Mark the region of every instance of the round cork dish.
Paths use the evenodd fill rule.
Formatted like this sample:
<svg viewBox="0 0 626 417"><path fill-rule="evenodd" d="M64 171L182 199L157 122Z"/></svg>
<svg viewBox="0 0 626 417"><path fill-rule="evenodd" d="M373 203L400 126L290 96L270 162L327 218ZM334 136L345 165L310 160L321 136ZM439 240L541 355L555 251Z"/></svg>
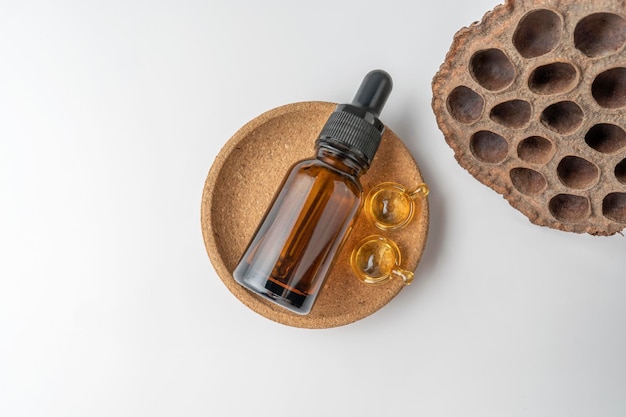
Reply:
<svg viewBox="0 0 626 417"><path fill-rule="evenodd" d="M262 316L282 324L304 328L328 328L344 325L366 317L378 310L394 298L405 285L396 279L378 286L367 285L357 279L349 263L350 255L355 245L366 236L380 234L396 242L401 251L403 268L411 271L416 269L423 252L427 237L429 214L427 197L423 199L420 214L402 229L386 232L377 229L362 211L357 218L352 231L340 252L311 312L305 316L295 314L252 293L237 284L231 275L234 269L263 216L283 178L293 163L314 156L314 142L336 104L324 102L304 102L283 106L264 113L243 126L225 145L218 154L210 170L204 186L201 208L201 224L205 245L210 259L219 277L230 291L244 304ZM394 181L411 189L423 182L419 168L408 150L397 136L387 127L378 151L369 170L361 179L365 196L373 186L386 181Z"/></svg>

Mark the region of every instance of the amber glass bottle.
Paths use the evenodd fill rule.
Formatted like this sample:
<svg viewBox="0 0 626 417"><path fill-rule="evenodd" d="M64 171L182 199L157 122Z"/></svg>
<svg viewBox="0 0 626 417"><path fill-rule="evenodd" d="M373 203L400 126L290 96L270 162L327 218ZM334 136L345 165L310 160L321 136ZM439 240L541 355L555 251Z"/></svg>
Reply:
<svg viewBox="0 0 626 417"><path fill-rule="evenodd" d="M275 302L299 314L309 313L338 252L352 226L353 221L361 207L362 189L359 178L369 167L379 145L384 127L378 117L391 91L392 81L388 74L380 70L375 70L366 75L352 103L337 106L322 130L315 144L316 154L314 158L296 163L290 170L274 198L270 207L233 273L235 280L246 288Z"/></svg>

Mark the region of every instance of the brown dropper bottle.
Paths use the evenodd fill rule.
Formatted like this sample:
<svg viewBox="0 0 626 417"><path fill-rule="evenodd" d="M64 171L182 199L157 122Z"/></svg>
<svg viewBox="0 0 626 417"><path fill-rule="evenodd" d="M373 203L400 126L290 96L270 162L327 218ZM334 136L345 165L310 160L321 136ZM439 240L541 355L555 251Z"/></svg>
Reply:
<svg viewBox="0 0 626 417"><path fill-rule="evenodd" d="M292 166L275 196L271 205L233 273L235 280L244 287L298 314L308 315L338 252L349 231L361 206L362 190L359 177L367 171L380 143L384 127L378 117L392 89L392 79L385 71L375 70L366 75L352 103L338 105L329 118L315 143L316 154L314 158L301 161Z"/></svg>

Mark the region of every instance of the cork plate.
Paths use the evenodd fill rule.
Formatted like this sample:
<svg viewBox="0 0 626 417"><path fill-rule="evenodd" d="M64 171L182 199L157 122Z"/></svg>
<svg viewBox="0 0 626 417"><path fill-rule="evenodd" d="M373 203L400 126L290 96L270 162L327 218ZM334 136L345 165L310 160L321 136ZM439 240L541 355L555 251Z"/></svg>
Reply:
<svg viewBox="0 0 626 417"><path fill-rule="evenodd" d="M378 310L394 298L404 286L398 279L378 286L363 284L354 275L349 264L350 253L358 241L371 234L381 234L395 241L402 252L402 268L415 271L424 250L428 228L429 212L427 199L423 200L421 213L402 229L391 232L382 232L372 225L363 213L358 215L353 229L338 257L311 312L305 316L298 315L273 304L238 285L232 277L232 272L256 229L289 167L297 161L311 157L314 152L314 142L336 104L323 102L306 102L286 105L266 112L243 126L222 148L210 170L204 186L201 208L201 223L204 241L210 259L219 277L230 291L244 304L262 316L285 325L304 328L328 328L344 325L366 317ZM387 128L383 136L379 150L369 170L361 179L365 194L376 184L386 181L395 181L411 189L424 182L418 167L408 150L397 136Z"/></svg>

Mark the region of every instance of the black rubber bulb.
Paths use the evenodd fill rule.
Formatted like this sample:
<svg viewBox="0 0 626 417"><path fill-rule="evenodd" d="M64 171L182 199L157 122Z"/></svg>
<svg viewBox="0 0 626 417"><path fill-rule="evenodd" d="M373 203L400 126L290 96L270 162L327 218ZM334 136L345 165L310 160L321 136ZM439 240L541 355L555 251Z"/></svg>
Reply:
<svg viewBox="0 0 626 417"><path fill-rule="evenodd" d="M371 113L378 118L392 90L393 85L391 77L388 73L382 70L373 70L366 75L363 80L351 104L356 107L360 107Z"/></svg>

